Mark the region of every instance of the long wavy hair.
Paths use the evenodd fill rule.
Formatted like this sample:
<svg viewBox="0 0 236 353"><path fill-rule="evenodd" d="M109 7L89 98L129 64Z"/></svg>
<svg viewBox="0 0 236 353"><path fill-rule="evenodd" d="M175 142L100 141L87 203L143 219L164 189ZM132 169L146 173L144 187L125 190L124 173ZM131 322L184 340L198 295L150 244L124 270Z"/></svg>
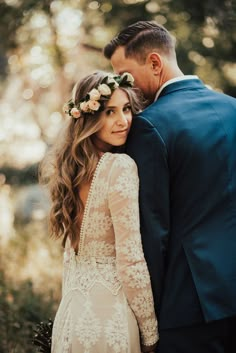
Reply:
<svg viewBox="0 0 236 353"><path fill-rule="evenodd" d="M93 142L93 136L102 128L103 122L100 112L92 114L81 114L81 117L77 119L70 117L60 132L53 145L48 151L39 168L39 179L42 184L46 184L49 189L51 200L51 207L49 217L49 226L51 236L57 239L62 237L62 245L65 246L67 236L76 250L78 247L82 216L84 211L84 206L79 194L79 190L82 185L91 181L100 156L99 152ZM100 71L87 76L75 85L72 95L72 99L76 105L94 88L97 87L108 73ZM119 87L127 93L131 106L132 113L135 114L141 110L143 106L143 102L140 92L132 88L127 88Z"/></svg>

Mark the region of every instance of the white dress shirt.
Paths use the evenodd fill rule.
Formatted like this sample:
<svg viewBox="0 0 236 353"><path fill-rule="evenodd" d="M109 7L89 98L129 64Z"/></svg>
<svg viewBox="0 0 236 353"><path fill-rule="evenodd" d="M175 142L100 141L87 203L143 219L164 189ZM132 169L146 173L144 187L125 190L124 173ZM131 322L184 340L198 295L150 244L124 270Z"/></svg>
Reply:
<svg viewBox="0 0 236 353"><path fill-rule="evenodd" d="M156 101L158 98L161 92L164 88L170 84L172 84L172 83L181 81L186 80L195 79L199 79L198 76L194 75L182 75L184 76L180 76L169 80L164 83L159 89L156 94L154 101Z"/></svg>

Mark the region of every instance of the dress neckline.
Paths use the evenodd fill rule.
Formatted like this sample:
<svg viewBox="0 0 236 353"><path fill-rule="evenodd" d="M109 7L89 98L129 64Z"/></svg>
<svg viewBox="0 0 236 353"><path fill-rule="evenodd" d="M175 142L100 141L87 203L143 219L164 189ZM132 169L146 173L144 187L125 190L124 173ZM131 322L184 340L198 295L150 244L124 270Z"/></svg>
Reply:
<svg viewBox="0 0 236 353"><path fill-rule="evenodd" d="M96 180L101 166L106 156L112 154L109 152L105 152L101 157L98 162L93 175L90 187L89 188L88 195L85 203L84 212L82 218L80 231L79 242L78 251L77 256L79 256L83 247L84 239L84 234L87 216L88 212L90 208L91 200L91 198Z"/></svg>

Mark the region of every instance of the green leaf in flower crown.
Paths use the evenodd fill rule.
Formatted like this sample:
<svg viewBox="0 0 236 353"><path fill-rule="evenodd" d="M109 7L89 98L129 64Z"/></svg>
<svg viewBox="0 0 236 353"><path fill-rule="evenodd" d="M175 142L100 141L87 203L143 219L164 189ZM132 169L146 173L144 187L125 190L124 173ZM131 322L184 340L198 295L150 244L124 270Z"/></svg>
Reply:
<svg viewBox="0 0 236 353"><path fill-rule="evenodd" d="M115 90L115 82L111 82L107 84L113 92L114 88Z"/></svg>

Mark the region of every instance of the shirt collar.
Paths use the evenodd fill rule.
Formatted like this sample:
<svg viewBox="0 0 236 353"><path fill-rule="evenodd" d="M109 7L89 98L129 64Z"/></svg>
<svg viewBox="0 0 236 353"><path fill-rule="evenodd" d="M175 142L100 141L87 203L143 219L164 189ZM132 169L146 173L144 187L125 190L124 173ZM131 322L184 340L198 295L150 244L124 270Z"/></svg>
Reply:
<svg viewBox="0 0 236 353"><path fill-rule="evenodd" d="M164 88L170 84L172 84L172 83L181 81L195 79L199 79L198 76L194 75L182 75L184 76L180 76L169 80L164 83L159 89L156 94L154 101L155 102L158 98L161 92Z"/></svg>

